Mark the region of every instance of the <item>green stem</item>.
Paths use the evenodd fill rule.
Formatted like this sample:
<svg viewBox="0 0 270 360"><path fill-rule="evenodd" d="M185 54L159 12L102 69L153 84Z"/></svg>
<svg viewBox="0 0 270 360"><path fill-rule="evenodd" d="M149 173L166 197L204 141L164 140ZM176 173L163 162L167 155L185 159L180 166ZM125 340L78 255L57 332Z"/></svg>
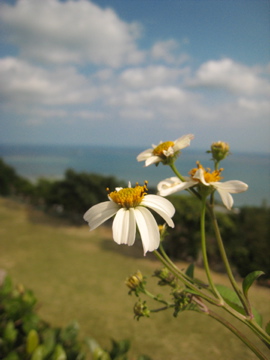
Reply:
<svg viewBox="0 0 270 360"><path fill-rule="evenodd" d="M209 310L207 314L219 322L227 328L239 338L251 351L253 351L258 358L262 360L267 360L267 358L251 341L243 334L236 328L233 325L223 318L216 313L211 310Z"/></svg>
<svg viewBox="0 0 270 360"><path fill-rule="evenodd" d="M223 301L223 299L217 290L213 281L210 270L208 260L206 244L205 227L205 220L206 204L206 200L204 197L202 200L201 218L200 220L201 240L201 247L204 264L205 271L208 279L209 284L213 292L216 297Z"/></svg>
<svg viewBox="0 0 270 360"><path fill-rule="evenodd" d="M171 164L170 165L170 166L172 170L175 174L182 182L186 182L186 181L180 173L175 166L175 164L173 163ZM185 190L189 191L188 192L194 195L198 198L201 199L201 197L199 193L193 188L192 187Z"/></svg>
<svg viewBox="0 0 270 360"><path fill-rule="evenodd" d="M232 272L227 256L223 243L220 232L216 217L213 208L213 206L208 206L208 207L211 217L217 241L220 253L228 275L230 281L233 288L241 302L245 310L246 314L252 317L253 317L250 305L239 288L235 279Z"/></svg>
<svg viewBox="0 0 270 360"><path fill-rule="evenodd" d="M143 293L146 295L150 298L161 303L166 305L168 307L170 304L166 301L161 299L157 296L154 295L147 290L145 289L144 288Z"/></svg>
<svg viewBox="0 0 270 360"><path fill-rule="evenodd" d="M187 288L192 290L192 293L196 294L210 303L219 306L221 306L220 300L218 300L209 296L199 289L181 273L179 269L177 269L169 263L164 258L156 249L154 252L155 255L168 270L173 274L181 281L182 281L184 285L186 285Z"/></svg>
<svg viewBox="0 0 270 360"><path fill-rule="evenodd" d="M159 248L160 251L163 257L170 265L172 267L181 275L181 279L183 276L187 281L194 282L194 280L192 279L177 267L171 260L166 253L163 247L162 243L161 241Z"/></svg>
<svg viewBox="0 0 270 360"><path fill-rule="evenodd" d="M183 182L184 182L186 181L177 169L174 163L170 164L170 166L173 171L178 178Z"/></svg>

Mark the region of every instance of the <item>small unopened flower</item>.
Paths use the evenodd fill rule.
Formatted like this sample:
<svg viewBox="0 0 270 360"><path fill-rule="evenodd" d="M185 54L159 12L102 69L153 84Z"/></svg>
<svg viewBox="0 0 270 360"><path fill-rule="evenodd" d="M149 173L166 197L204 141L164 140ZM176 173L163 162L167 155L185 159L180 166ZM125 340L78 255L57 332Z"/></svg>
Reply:
<svg viewBox="0 0 270 360"><path fill-rule="evenodd" d="M145 300L144 302L138 301L134 306L134 317L137 318L138 321L140 317L149 317L150 315L150 311L147 306Z"/></svg>
<svg viewBox="0 0 270 360"><path fill-rule="evenodd" d="M134 291L140 287L143 283L143 277L142 273L138 270L135 274L126 279L125 283L131 291Z"/></svg>
<svg viewBox="0 0 270 360"><path fill-rule="evenodd" d="M224 159L229 155L230 148L228 143L221 141L216 142L212 143L211 148L212 149L206 152L213 154L212 155L212 159L218 162L219 162Z"/></svg>
<svg viewBox="0 0 270 360"><path fill-rule="evenodd" d="M190 140L194 139L194 135L189 134L181 137L174 141L170 141L162 142L158 145L152 145L152 148L146 150L141 153L137 156L137 161L145 161L145 166L148 166L155 163L157 166L160 161L164 164L168 164L173 161L179 154L181 149L185 148L190 145Z"/></svg>
<svg viewBox="0 0 270 360"><path fill-rule="evenodd" d="M164 267L165 268L155 270L154 275L155 276L159 278L160 280L158 284L162 286L165 285L169 285L173 287L177 286L176 285L176 281L175 277L168 269Z"/></svg>
<svg viewBox="0 0 270 360"><path fill-rule="evenodd" d="M245 191L248 189L248 185L245 183L237 180L233 180L224 182L219 182L222 178L220 174L221 174L222 169L216 170L212 172L208 169L203 168L201 164L198 163L198 166L190 171L190 177L183 177L187 181L182 181L176 177L168 178L158 184L158 191L161 196L167 196L179 191L195 186L201 185L205 187L208 187L210 192L217 190L221 198L223 203L227 209L231 209L233 205L233 199L230 193L240 193Z"/></svg>
<svg viewBox="0 0 270 360"><path fill-rule="evenodd" d="M171 202L157 195L151 195L147 194L147 183L143 186L136 185L133 189L130 183L128 188L116 188L116 190L108 194L109 201L103 202L92 207L84 214L84 220L88 222L90 230L94 230L108 219L115 215L112 228L114 241L119 244L126 244L130 246L134 244L136 232L136 226L137 224L141 237L145 256L147 251L154 251L159 247L160 237L158 226L154 217L147 207L158 213L167 223L171 227L175 227L171 218L175 214L175 209Z"/></svg>

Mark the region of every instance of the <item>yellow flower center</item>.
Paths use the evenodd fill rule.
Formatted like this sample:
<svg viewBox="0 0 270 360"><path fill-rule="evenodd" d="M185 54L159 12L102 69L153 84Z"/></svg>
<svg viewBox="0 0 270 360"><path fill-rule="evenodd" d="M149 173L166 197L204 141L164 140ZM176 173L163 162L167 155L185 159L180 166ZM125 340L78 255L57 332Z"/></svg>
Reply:
<svg viewBox="0 0 270 360"><path fill-rule="evenodd" d="M156 147L153 150L153 154L157 156L164 156L164 152L163 154L164 149L166 152L169 148L174 146L174 142L172 141L166 141L168 142L164 142L160 144Z"/></svg>
<svg viewBox="0 0 270 360"><path fill-rule="evenodd" d="M114 191L109 193L109 197L117 204L124 208L128 209L132 207L134 208L140 204L144 197L147 193L147 182L145 182L144 186L139 186L137 183L134 188L128 187L129 188L124 188L118 191Z"/></svg>
<svg viewBox="0 0 270 360"><path fill-rule="evenodd" d="M199 163L197 163L197 168L193 168L189 173L193 179L193 180L198 181L198 179L194 178L193 177L197 171L198 169L202 169L203 171L204 178L207 183L220 181L223 177L220 176L220 175L223 170L224 169L215 170L211 172L209 171L211 171L208 167L208 169L203 168L203 166Z"/></svg>

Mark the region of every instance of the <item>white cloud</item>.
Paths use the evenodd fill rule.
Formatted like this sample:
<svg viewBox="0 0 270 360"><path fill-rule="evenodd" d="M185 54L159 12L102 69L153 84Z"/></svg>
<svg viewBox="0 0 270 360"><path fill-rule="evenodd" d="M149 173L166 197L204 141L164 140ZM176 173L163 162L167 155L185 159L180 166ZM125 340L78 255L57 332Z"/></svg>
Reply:
<svg viewBox="0 0 270 360"><path fill-rule="evenodd" d="M224 89L236 95L242 94L251 95L270 95L270 85L268 81L260 76L261 71L263 70L258 67L253 68L233 61L234 60L228 58L220 60L212 60L202 64L192 79L187 84L194 87L207 87L220 90Z"/></svg>
<svg viewBox="0 0 270 360"><path fill-rule="evenodd" d="M128 86L136 88L147 87L149 88L165 84L173 84L179 82L179 77L185 75L190 71L187 67L182 69L178 67L171 68L167 66L161 65L151 65L143 68L131 68L126 70L121 73L120 79Z"/></svg>
<svg viewBox="0 0 270 360"><path fill-rule="evenodd" d="M170 40L160 41L156 42L152 47L149 52L151 57L155 60L162 60L169 64L177 64L179 65L189 60L189 56L182 52L180 56L178 51L180 43L173 39L168 39ZM185 44L189 42L186 38L183 40L183 44Z"/></svg>
<svg viewBox="0 0 270 360"><path fill-rule="evenodd" d="M0 59L0 79L1 85L0 90L1 96L5 103L16 104L22 104L26 105L33 104L60 105L74 104L78 103L82 104L91 102L97 97L97 93L94 88L90 86L86 78L82 75L77 73L76 69L72 67L63 67L55 69L48 69L33 65L25 61L10 57Z"/></svg>
<svg viewBox="0 0 270 360"><path fill-rule="evenodd" d="M39 1L33 0L20 0L13 6L6 4L0 5L0 19L7 43L18 46L18 57L12 56L0 58L0 94L6 122L13 119L15 127L19 125L43 129L44 133L54 133L54 124L58 124L69 139L68 132L76 131L88 140L88 135L98 143L97 134L109 133L108 138L112 142L114 129L122 129L119 138L129 144L128 137L123 140L122 131L128 132L131 138L136 133L141 140L154 132L158 134L168 132L174 135L183 131L193 132L202 136L209 136L214 132L225 134L235 130L244 134L243 129L257 129L265 136L265 129L270 116L270 108L268 100L270 87L267 77L269 73L270 65L251 67L228 58L219 60L209 60L194 70L188 56L181 51L181 44L173 39L155 42L149 49L140 50L137 42L140 28L138 24L125 22L111 9L103 9L89 1L83 0L58 1L54 0Z"/></svg>
<svg viewBox="0 0 270 360"><path fill-rule="evenodd" d="M55 0L38 1L34 0L19 0L14 6L2 4L0 10L0 20L5 29L6 40L19 47L21 54L24 58L57 64L74 63L80 64L87 62L99 65L103 64L115 67L128 63L139 63L144 57L144 53L138 49L136 43L141 27L135 23L129 23L122 21L111 8L102 9L89 1L83 0L62 2Z"/></svg>

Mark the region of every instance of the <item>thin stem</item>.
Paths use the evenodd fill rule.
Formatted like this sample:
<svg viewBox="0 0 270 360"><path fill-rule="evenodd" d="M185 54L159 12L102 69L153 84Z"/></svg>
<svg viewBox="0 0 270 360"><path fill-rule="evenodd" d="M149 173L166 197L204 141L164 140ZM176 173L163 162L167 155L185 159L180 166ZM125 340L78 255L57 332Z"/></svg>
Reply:
<svg viewBox="0 0 270 360"><path fill-rule="evenodd" d="M172 170L179 179L183 182L187 181L184 178L177 169L174 163L173 163L171 164L170 165L170 166ZM201 199L201 197L199 193L194 189L192 187L185 190L189 191L188 192L194 195L198 198Z"/></svg>
<svg viewBox="0 0 270 360"><path fill-rule="evenodd" d="M165 260L174 268L177 273L178 273L188 281L194 282L194 280L192 279L177 267L171 260L166 253L163 247L162 243L161 241L159 248L160 251Z"/></svg>
<svg viewBox="0 0 270 360"><path fill-rule="evenodd" d="M222 297L221 296L217 290L213 281L210 270L208 260L206 245L205 226L205 220L206 204L206 200L205 197L202 201L201 217L200 221L201 239L201 245L202 253L204 264L205 271L208 279L209 284L213 292L216 297L223 301Z"/></svg>
<svg viewBox="0 0 270 360"><path fill-rule="evenodd" d="M195 286L192 282L186 279L181 272L176 270L175 267L171 266L163 257L158 251L154 251L155 256L162 262L164 266L168 268L169 271L173 274L185 284L188 288L192 290L192 292L204 299L210 303L219 306L221 306L220 300L218 300L207 295L202 291Z"/></svg>
<svg viewBox="0 0 270 360"><path fill-rule="evenodd" d="M236 328L233 325L223 318L216 313L211 310L209 310L207 314L219 322L227 328L239 338L250 350L254 352L257 357L262 360L267 360L267 358L251 341L243 334Z"/></svg>
<svg viewBox="0 0 270 360"><path fill-rule="evenodd" d="M246 314L252 317L253 317L250 305L239 288L235 279L232 272L222 240L219 228L215 214L213 210L213 206L208 206L208 207L211 217L214 229L220 253L228 275L230 282L242 304L245 310Z"/></svg>
<svg viewBox="0 0 270 360"><path fill-rule="evenodd" d="M173 171L178 178L183 182L184 182L186 181L177 169L174 163L170 164L170 166Z"/></svg>

